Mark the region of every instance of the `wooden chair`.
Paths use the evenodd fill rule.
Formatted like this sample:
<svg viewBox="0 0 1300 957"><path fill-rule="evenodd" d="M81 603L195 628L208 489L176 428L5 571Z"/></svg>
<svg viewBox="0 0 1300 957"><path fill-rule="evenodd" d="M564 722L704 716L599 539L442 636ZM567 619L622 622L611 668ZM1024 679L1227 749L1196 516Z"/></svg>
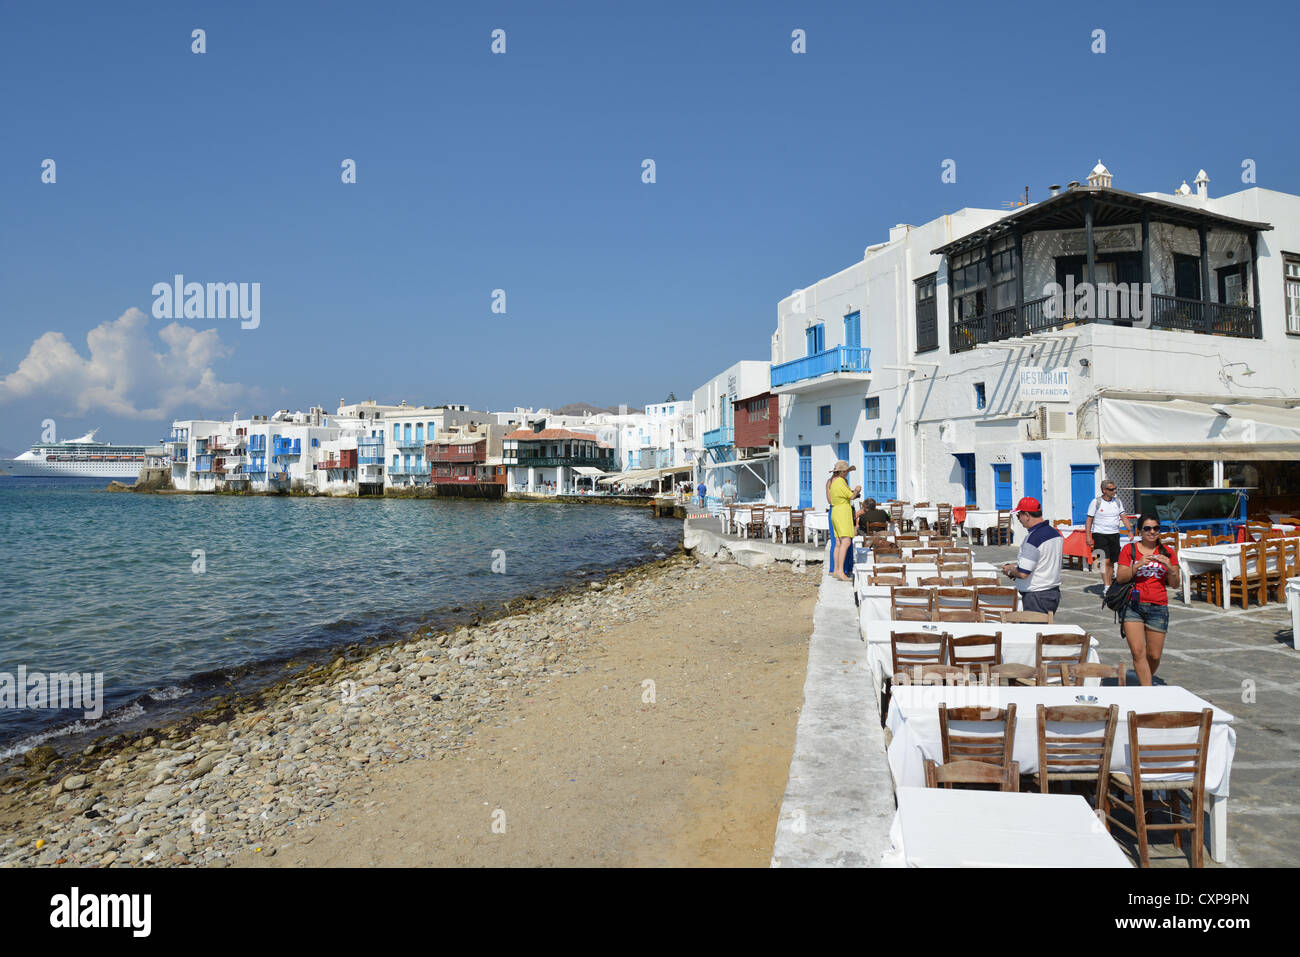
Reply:
<svg viewBox="0 0 1300 957"><path fill-rule="evenodd" d="M933 609L933 590L926 588L896 586L891 589L891 620L902 620L931 621Z"/></svg>
<svg viewBox="0 0 1300 957"><path fill-rule="evenodd" d="M936 508L936 528L942 535L947 536L951 535L952 529L952 507L951 503L939 503Z"/></svg>
<svg viewBox="0 0 1300 957"><path fill-rule="evenodd" d="M976 587L976 611L987 611L1013 612L1018 610L1019 606L1017 588L1002 586Z"/></svg>
<svg viewBox="0 0 1300 957"><path fill-rule="evenodd" d="M892 675L909 672L913 668L933 665L938 666L946 664L947 633L913 632L890 632ZM892 694L892 678L886 676L881 693L881 725L885 725Z"/></svg>
<svg viewBox="0 0 1300 957"><path fill-rule="evenodd" d="M912 558L924 558L930 563L938 564L938 559L939 551L937 547L921 547L913 548L909 553Z"/></svg>
<svg viewBox="0 0 1300 957"><path fill-rule="evenodd" d="M906 566L901 563L892 563L888 564L872 564L871 569L872 574L905 574L906 570Z"/></svg>
<svg viewBox="0 0 1300 957"><path fill-rule="evenodd" d="M1243 608L1248 608L1252 595L1262 607L1267 602L1267 583L1264 546L1257 543L1240 545L1240 574L1229 581L1229 603L1240 599Z"/></svg>
<svg viewBox="0 0 1300 957"><path fill-rule="evenodd" d="M936 547L940 549L955 547L955 539L951 536L936 536L930 536L928 544Z"/></svg>
<svg viewBox="0 0 1300 957"><path fill-rule="evenodd" d="M970 587L998 587L999 583L998 579L981 577L968 576L963 578L960 584Z"/></svg>
<svg viewBox="0 0 1300 957"><path fill-rule="evenodd" d="M1005 612L1001 613L1001 621L1009 623L1052 623L1054 619L1054 613L1050 612L1045 613L1041 612L1018 610L1019 611Z"/></svg>
<svg viewBox="0 0 1300 957"><path fill-rule="evenodd" d="M1073 527L1073 521L1069 519L1061 519L1059 520L1055 520L1051 523L1054 528Z"/></svg>
<svg viewBox="0 0 1300 957"><path fill-rule="evenodd" d="M959 587L959 584L954 577L948 577L940 575L928 577L918 579L917 584L922 587Z"/></svg>
<svg viewBox="0 0 1300 957"><path fill-rule="evenodd" d="M919 536L913 535L894 535L894 542L902 549L907 549L921 547Z"/></svg>
<svg viewBox="0 0 1300 957"><path fill-rule="evenodd" d="M925 779L927 788L950 787L954 784L997 784L998 790L1006 792L1018 792L1019 784L1019 762L1012 762L1006 766L993 765L978 761L965 761L947 762L939 766L933 760L925 759Z"/></svg>
<svg viewBox="0 0 1300 957"><path fill-rule="evenodd" d="M949 708L943 702L939 706L940 730L944 765L956 761L969 760L1008 767L1012 764L1016 715L1016 705L1010 702L1005 709L994 710L978 706ZM954 723L974 726L970 731L952 728Z"/></svg>
<svg viewBox="0 0 1300 957"><path fill-rule="evenodd" d="M987 528L986 540L989 545L999 545L1012 543L1011 511L999 509L997 513L997 525Z"/></svg>
<svg viewBox="0 0 1300 957"><path fill-rule="evenodd" d="M1039 679L1039 672L1029 665L1018 663L1005 663L987 667L985 672L989 685L1011 685L1034 686L1042 683Z"/></svg>
<svg viewBox="0 0 1300 957"><path fill-rule="evenodd" d="M1033 776L1039 792L1047 795L1053 782L1088 782L1095 794L1093 805L1105 820L1107 788L1118 716L1118 705L1112 703L1109 707L1089 706L1065 706L1047 707L1040 703L1036 707L1037 727L1038 769ZM1063 733L1048 735L1048 725L1057 725Z"/></svg>
<svg viewBox="0 0 1300 957"><path fill-rule="evenodd" d="M974 589L958 587L937 587L934 593L934 610L939 611L964 611L975 612L975 593Z"/></svg>
<svg viewBox="0 0 1300 957"><path fill-rule="evenodd" d="M946 563L941 560L937 567L940 574L949 575L961 575L963 576L971 574L972 567L969 562L955 563Z"/></svg>
<svg viewBox="0 0 1300 957"><path fill-rule="evenodd" d="M991 667L1003 664L1001 649L1002 632L998 631L991 634L978 634L959 636L949 635L947 639L947 654L948 662L955 666Z"/></svg>
<svg viewBox="0 0 1300 957"><path fill-rule="evenodd" d="M1127 666L1120 664L1106 664L1089 662L1077 663L1064 662L1062 666L1062 682L1063 686L1082 687L1087 678L1098 678L1102 680L1112 679L1116 681L1117 686L1123 687L1126 683Z"/></svg>
<svg viewBox="0 0 1300 957"><path fill-rule="evenodd" d="M919 529L923 529L927 530L930 528L928 519L916 513L921 509L930 507L928 501L914 503L915 526Z"/></svg>
<svg viewBox="0 0 1300 957"><path fill-rule="evenodd" d="M896 534L911 529L911 523L905 520L903 516L904 507L902 503L891 503L888 507L891 522Z"/></svg>
<svg viewBox="0 0 1300 957"><path fill-rule="evenodd" d="M1192 838L1192 866L1199 868L1203 863L1205 784L1206 762L1213 711L1207 708L1199 712L1128 713L1129 757L1130 771L1126 773L1111 771L1106 796L1106 822L1137 838L1141 867L1149 867L1148 836L1150 831L1173 831L1175 847L1182 849L1182 832L1190 830ZM1163 733L1144 743L1142 730L1166 731L1195 728L1195 741L1172 741ZM1153 824L1148 822L1148 813L1154 806L1167 810L1172 823ZM1134 827L1130 827L1110 812L1115 807L1122 807L1133 816ZM1158 801L1150 800L1151 792L1164 792L1168 798ZM1187 802L1189 814L1185 816L1180 813L1180 803Z"/></svg>
<svg viewBox="0 0 1300 957"><path fill-rule="evenodd" d="M753 505L750 509L750 518L747 524L747 536L756 536L761 539L765 536L765 523L764 519L765 505Z"/></svg>
<svg viewBox="0 0 1300 957"><path fill-rule="evenodd" d="M790 518L790 523L788 527L785 531L785 540L787 543L792 542L802 542L805 536L804 527L804 512L801 510L791 511Z"/></svg>
<svg viewBox="0 0 1300 957"><path fill-rule="evenodd" d="M970 547L952 546L941 546L939 549L940 562L950 561L969 565L972 561L972 550Z"/></svg>
<svg viewBox="0 0 1300 957"><path fill-rule="evenodd" d="M1265 547L1265 563L1266 597L1272 595L1275 601L1284 602L1286 582L1289 577L1294 577L1295 554L1298 543L1294 540L1277 539L1268 541Z"/></svg>
<svg viewBox="0 0 1300 957"><path fill-rule="evenodd" d="M1070 633L1044 633L1040 632L1036 635L1035 648L1035 667L1041 677L1040 684L1056 683L1064 684L1063 664L1069 663L1085 664L1091 644L1091 636L1086 633L1082 635Z"/></svg>

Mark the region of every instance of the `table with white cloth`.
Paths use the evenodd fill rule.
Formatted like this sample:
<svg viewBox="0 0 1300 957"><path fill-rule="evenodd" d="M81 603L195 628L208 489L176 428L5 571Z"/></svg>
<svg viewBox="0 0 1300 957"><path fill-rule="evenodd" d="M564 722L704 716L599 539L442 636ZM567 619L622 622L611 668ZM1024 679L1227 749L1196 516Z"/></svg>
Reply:
<svg viewBox="0 0 1300 957"><path fill-rule="evenodd" d="M1297 637L1300 633L1300 577L1288 579L1285 587L1286 603L1292 619L1293 643L1293 648L1300 649L1300 641Z"/></svg>
<svg viewBox="0 0 1300 957"><path fill-rule="evenodd" d="M943 762L938 707L976 706L987 709L1001 709L1014 702L1018 708L1012 759L1019 762L1021 774L1030 774L1038 770L1036 705L1059 706L1076 705L1081 689L1070 687L975 686L918 686L894 687L886 723L893 737L887 754L896 787L924 785L924 759ZM1226 849L1227 804L1230 770L1235 748L1233 716L1183 688L1175 686L1088 688L1087 693L1100 699L1091 706L1118 705L1119 717L1115 732L1111 771L1130 771L1128 712L1198 712L1208 707L1214 711L1208 747L1205 782L1207 807L1210 813L1209 843L1212 859L1222 863ZM1191 732L1185 729L1143 732L1144 740L1190 741Z"/></svg>
<svg viewBox="0 0 1300 957"><path fill-rule="evenodd" d="M1190 603L1190 578L1194 575L1217 570L1221 579L1221 605L1228 609L1230 598L1229 585L1230 579L1240 576L1242 544L1226 544L1212 546L1201 546L1178 549L1177 554L1182 582L1183 602Z"/></svg>
<svg viewBox="0 0 1300 957"><path fill-rule="evenodd" d="M764 521L767 535L775 540L780 533L783 537L790 526L792 512L784 510L767 510L764 515Z"/></svg>
<svg viewBox="0 0 1300 957"><path fill-rule="evenodd" d="M1075 625L1006 622L929 622L868 619L860 614L860 634L867 647L867 666L872 673L877 690L882 688L885 678L892 676L892 663L891 632L927 632L937 636L945 632L955 637L1001 632L1002 662L1034 666L1036 662L1036 636L1040 633L1084 635L1085 629ZM1088 662L1099 662L1098 641L1093 637L1087 657ZM1089 683L1099 684L1099 679L1088 679Z"/></svg>
<svg viewBox="0 0 1300 957"><path fill-rule="evenodd" d="M1134 866L1082 796L1071 794L1043 794L914 787L900 787L896 794L898 808L890 832L891 847L882 857L882 867L1047 867L1126 868Z"/></svg>
<svg viewBox="0 0 1300 957"><path fill-rule="evenodd" d="M805 542L812 540L828 538L830 530L829 521L829 513L825 510L805 512Z"/></svg>

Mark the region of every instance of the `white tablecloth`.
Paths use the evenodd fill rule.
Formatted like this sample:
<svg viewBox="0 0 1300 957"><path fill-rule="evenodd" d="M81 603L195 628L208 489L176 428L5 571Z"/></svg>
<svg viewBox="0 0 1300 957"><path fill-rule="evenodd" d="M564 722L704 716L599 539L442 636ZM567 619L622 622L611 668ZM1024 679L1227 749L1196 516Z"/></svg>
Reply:
<svg viewBox="0 0 1300 957"><path fill-rule="evenodd" d="M917 563L905 565L904 575L909 586L916 586L922 578L940 577L938 565ZM871 576L876 562L854 564L854 578L860 595L864 594ZM985 562L976 562L971 564L971 577L999 578L998 566ZM880 565L903 564L900 562L891 562L882 558ZM944 572L942 577L959 577L953 572ZM900 573L891 572L890 575L896 576ZM1011 582L1007 580L1006 584L1010 586Z"/></svg>
<svg viewBox="0 0 1300 957"><path fill-rule="evenodd" d="M1017 703L1017 722L1013 745L1013 760L1019 761L1021 774L1037 771L1036 705L1073 705L1080 689L1053 687L988 686L970 687L910 687L894 688L886 724L893 736L887 755L896 786L924 786L924 759L943 761L937 708L942 702L949 707L978 706L996 710L1011 702ZM1111 765L1113 772L1130 770L1127 712L1197 711L1210 706L1214 711L1207 756L1206 791L1211 819L1210 849L1213 859L1222 863L1226 849L1226 820L1230 770L1235 747L1234 717L1183 688L1174 686L1096 688L1088 692L1100 698L1096 706L1120 706ZM1175 741L1191 740L1192 730L1165 731ZM1144 741L1156 737L1159 732L1146 731Z"/></svg>
<svg viewBox="0 0 1300 957"><path fill-rule="evenodd" d="M1002 635L1002 656L1005 663L1025 664L1033 667L1035 663L1037 633L1054 633L1084 634L1086 629L1073 625L1022 623L987 623L892 621L864 620L860 618L861 635L867 646L867 666L872 672L878 688L882 686L884 679L892 674L891 632L931 632L937 635L946 632L956 637L1000 631ZM1099 662L1098 642L1093 638L1087 661ZM1100 684L1099 679L1089 679L1089 684Z"/></svg>
<svg viewBox="0 0 1300 957"><path fill-rule="evenodd" d="M1287 581L1285 591L1287 606L1292 618L1293 648L1300 649L1300 641L1297 637L1300 633L1300 578L1292 578Z"/></svg>
<svg viewBox="0 0 1300 957"><path fill-rule="evenodd" d="M1218 570L1221 578L1221 603L1224 608L1229 607L1229 581L1240 575L1241 566L1240 561L1242 545L1237 544L1184 548L1177 551L1182 581L1183 601L1187 604L1190 600L1190 576Z"/></svg>
<svg viewBox="0 0 1300 957"><path fill-rule="evenodd" d="M1078 795L1017 793L936 788L900 787L897 792L898 809L890 833L892 848L882 859L883 866L932 867L1133 867L1083 797Z"/></svg>

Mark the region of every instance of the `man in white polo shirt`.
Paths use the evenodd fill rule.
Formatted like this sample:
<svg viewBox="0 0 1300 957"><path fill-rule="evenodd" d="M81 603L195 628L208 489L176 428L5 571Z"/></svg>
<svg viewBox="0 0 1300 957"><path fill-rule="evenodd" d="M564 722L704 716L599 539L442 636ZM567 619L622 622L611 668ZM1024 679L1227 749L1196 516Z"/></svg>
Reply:
<svg viewBox="0 0 1300 957"><path fill-rule="evenodd" d="M1089 507L1085 524L1085 541L1090 552L1100 549L1103 553L1103 572L1104 588L1108 590L1112 581L1113 564L1118 561L1121 543L1120 530L1131 537L1132 533L1114 482L1107 478L1100 487L1101 495L1093 500Z"/></svg>
<svg viewBox="0 0 1300 957"><path fill-rule="evenodd" d="M1035 498L1023 497L1016 506L1017 517L1029 533L1021 544L1017 562L1002 565L1002 573L1016 581L1022 608L1027 611L1054 613L1060 605L1061 568L1064 540L1059 531L1043 518L1041 505Z"/></svg>

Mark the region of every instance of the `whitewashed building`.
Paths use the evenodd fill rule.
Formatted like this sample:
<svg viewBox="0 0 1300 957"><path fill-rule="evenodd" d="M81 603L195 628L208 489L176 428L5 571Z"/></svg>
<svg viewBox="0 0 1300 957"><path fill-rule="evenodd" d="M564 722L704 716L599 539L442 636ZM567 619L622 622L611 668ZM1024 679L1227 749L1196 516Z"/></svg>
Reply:
<svg viewBox="0 0 1300 957"><path fill-rule="evenodd" d="M867 495L1008 509L1024 494L1042 500L1048 517L1081 520L1102 478L1115 479L1129 508L1136 489L1173 486L1252 487L1252 507L1300 493L1300 197L1257 187L1211 199L1203 170L1195 191L1135 194L1114 188L1111 174L1099 162L1089 179L1014 212L967 209L919 227L895 226L887 242L868 248L863 261L781 302L773 349L772 390L782 395L782 477L788 503L824 506L823 483L835 458L848 458ZM1122 294L1129 286L1150 290L1135 310Z"/></svg>
<svg viewBox="0 0 1300 957"><path fill-rule="evenodd" d="M698 447L695 482L704 481L709 498L719 498L726 481L730 480L736 487L738 501L775 502L779 500L778 463L775 441L769 437L779 432L779 416L760 417L768 412L767 398L770 394L770 363L762 360L742 360L716 375L694 391L692 398ZM770 422L771 432L750 429L751 420L756 425L763 421Z"/></svg>

